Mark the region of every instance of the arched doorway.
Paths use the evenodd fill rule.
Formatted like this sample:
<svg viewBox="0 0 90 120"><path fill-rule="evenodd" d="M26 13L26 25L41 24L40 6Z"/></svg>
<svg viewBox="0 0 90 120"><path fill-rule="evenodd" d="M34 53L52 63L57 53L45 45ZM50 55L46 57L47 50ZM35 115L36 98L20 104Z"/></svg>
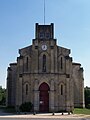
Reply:
<svg viewBox="0 0 90 120"><path fill-rule="evenodd" d="M45 83L45 82L41 84L39 88L40 93L39 96L39 104L40 102L39 107L39 111L42 112L49 112L49 91L50 89L47 83Z"/></svg>

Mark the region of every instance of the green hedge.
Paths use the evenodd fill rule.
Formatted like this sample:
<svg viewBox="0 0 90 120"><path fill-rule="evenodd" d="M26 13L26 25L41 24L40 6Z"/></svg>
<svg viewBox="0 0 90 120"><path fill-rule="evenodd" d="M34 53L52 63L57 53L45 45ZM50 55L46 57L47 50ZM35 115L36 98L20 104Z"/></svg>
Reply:
<svg viewBox="0 0 90 120"><path fill-rule="evenodd" d="M21 112L30 112L32 110L33 106L34 105L30 102L24 102L26 103L22 103L19 108Z"/></svg>

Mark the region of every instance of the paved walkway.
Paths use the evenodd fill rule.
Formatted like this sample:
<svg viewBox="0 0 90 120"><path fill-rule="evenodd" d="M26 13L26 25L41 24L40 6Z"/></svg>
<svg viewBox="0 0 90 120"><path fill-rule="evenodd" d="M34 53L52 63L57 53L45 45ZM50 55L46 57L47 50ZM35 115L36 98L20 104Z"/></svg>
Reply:
<svg viewBox="0 0 90 120"><path fill-rule="evenodd" d="M0 112L0 118L53 118L51 119L56 118L66 118L64 119L69 118L73 118L71 119L76 118L83 118L81 119L86 118L90 118L90 115L81 115L71 114L69 115L65 113L63 116L61 113L56 113L53 115L52 113L38 114L32 115L34 114L27 114L23 115L25 114L20 115L22 114L18 115L11 114L5 113L7 114Z"/></svg>
<svg viewBox="0 0 90 120"><path fill-rule="evenodd" d="M31 114L17 114L7 113L3 112L0 108L0 118L53 118L51 119L56 118L89 118L90 120L90 115L82 115L84 114L79 115L73 114L67 115L69 114L65 113L63 115L60 113L54 113L54 115L51 113L40 114L36 114L34 115L30 113Z"/></svg>

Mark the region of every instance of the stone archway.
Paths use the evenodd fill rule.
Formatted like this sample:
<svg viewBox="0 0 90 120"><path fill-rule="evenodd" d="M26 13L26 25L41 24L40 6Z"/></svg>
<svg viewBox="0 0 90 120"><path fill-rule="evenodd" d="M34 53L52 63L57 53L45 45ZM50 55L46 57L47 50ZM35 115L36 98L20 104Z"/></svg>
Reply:
<svg viewBox="0 0 90 120"><path fill-rule="evenodd" d="M39 111L42 112L49 112L49 93L50 89L47 83L45 83L45 82L41 84L39 88L40 93L39 96L39 104L40 102L39 107Z"/></svg>

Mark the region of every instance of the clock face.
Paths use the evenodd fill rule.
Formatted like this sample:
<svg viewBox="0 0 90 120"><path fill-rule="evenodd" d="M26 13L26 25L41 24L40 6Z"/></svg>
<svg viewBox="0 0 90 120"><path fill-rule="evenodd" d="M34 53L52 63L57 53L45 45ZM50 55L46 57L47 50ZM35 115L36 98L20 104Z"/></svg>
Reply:
<svg viewBox="0 0 90 120"><path fill-rule="evenodd" d="M42 45L42 50L47 50L47 46L46 45Z"/></svg>

